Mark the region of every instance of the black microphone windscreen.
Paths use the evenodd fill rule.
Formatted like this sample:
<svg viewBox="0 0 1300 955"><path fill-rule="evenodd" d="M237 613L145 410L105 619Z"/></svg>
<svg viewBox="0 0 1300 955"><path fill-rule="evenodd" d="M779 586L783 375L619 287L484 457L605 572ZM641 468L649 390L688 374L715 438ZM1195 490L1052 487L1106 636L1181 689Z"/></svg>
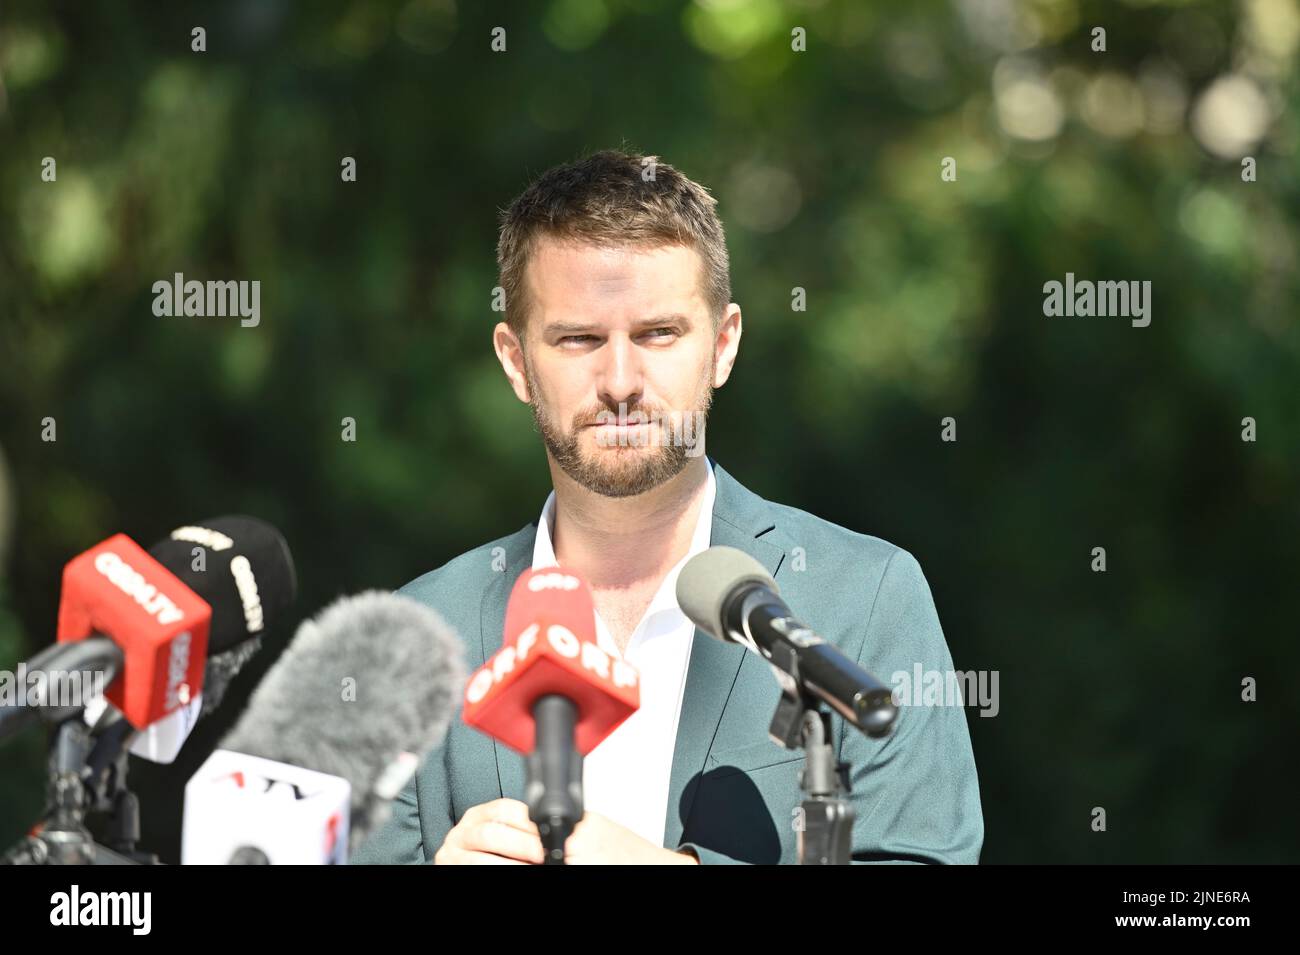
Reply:
<svg viewBox="0 0 1300 955"><path fill-rule="evenodd" d="M287 544L278 530L264 521L248 516L225 516L178 528L150 549L150 554L212 607L208 649L209 657L224 653L254 636L262 636L294 601L297 587L296 572ZM195 547L203 547L201 558L195 555Z"/></svg>

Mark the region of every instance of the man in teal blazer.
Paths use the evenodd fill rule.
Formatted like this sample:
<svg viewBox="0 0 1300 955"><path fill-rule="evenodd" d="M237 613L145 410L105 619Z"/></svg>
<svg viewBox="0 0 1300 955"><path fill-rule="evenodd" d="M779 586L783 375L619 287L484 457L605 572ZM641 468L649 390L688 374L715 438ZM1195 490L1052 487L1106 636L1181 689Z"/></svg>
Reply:
<svg viewBox="0 0 1300 955"><path fill-rule="evenodd" d="M794 809L800 805L801 751L783 750L766 735L780 692L770 666L740 645L723 643L695 631L671 772L664 846L692 849L702 863L796 863ZM746 489L714 462L717 492L709 544L736 547L756 557L774 576L786 601L809 626L881 679L915 668L948 672L954 669L927 584L912 555L879 539L854 533L794 508L768 502ZM852 764L850 800L856 813L851 842L854 862L977 863L983 839L982 804L963 708L903 706L892 735L877 742L831 716L839 758ZM524 800L525 761L514 751L456 720L444 744L432 752L396 802L391 820L358 851L354 863L430 862L450 830L469 808L501 798ZM466 664L475 669L501 647L506 603L515 579L530 566L537 526L531 523L514 534L471 551L404 587L401 592L438 609L466 642ZM809 556L804 570L791 568L794 548Z"/></svg>
<svg viewBox="0 0 1300 955"><path fill-rule="evenodd" d="M726 383L736 361L742 329L740 308L731 298L723 230L708 191L656 157L605 151L545 172L504 213L497 255L506 317L493 331L496 356L517 399L529 405L542 438L554 490L538 522L454 559L401 589L439 611L462 637L466 665L477 669L501 647L507 600L515 581L528 567L560 564L590 584L601 646L641 668L641 708L584 758L585 813L565 843L566 863L795 863L802 754L773 743L767 733L781 692L769 664L740 645L722 643L695 629L677 606L673 584L689 555L720 544L744 550L769 569L792 611L845 654L886 682L897 673L951 674L953 666L926 581L915 559L904 550L755 495L704 455L704 426L714 390ZM892 736L874 741L832 716L832 736L839 758L851 765L852 861L976 863L984 837L978 786L964 709L956 705L902 705ZM352 861L364 863L525 864L542 860L541 843L524 801L524 757L457 720L443 743L426 755L385 826L362 846Z"/></svg>

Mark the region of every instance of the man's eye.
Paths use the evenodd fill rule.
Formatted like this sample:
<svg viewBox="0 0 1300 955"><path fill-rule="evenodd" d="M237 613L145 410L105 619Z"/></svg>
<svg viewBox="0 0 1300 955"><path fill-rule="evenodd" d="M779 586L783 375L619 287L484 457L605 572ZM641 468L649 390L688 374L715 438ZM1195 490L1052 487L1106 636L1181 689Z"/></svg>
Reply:
<svg viewBox="0 0 1300 955"><path fill-rule="evenodd" d="M668 327L661 327L648 330L645 334L646 334L652 337L670 337L675 333L673 329ZM657 333L664 333L661 335Z"/></svg>
<svg viewBox="0 0 1300 955"><path fill-rule="evenodd" d="M587 341L594 340L594 336L588 335L577 335L575 336L566 336L561 338L560 343L574 342L577 343L583 343Z"/></svg>

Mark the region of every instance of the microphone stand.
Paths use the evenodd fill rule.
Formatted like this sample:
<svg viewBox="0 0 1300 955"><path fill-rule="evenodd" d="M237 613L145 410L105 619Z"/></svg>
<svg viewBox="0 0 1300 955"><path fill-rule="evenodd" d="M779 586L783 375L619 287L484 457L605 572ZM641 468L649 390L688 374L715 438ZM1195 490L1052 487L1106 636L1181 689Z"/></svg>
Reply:
<svg viewBox="0 0 1300 955"><path fill-rule="evenodd" d="M537 824L545 852L544 865L563 865L565 842L583 815L582 758L575 747L575 734L578 712L573 700L558 694L547 694L538 698L533 705L535 740L533 751L527 756L526 793L530 819Z"/></svg>
<svg viewBox="0 0 1300 955"><path fill-rule="evenodd" d="M160 864L156 856L135 849L141 835L139 815L139 798L127 788L128 752L126 748L135 734L135 729L123 718L97 733L97 741L87 760L87 776L97 798L96 809L107 816L105 839L112 851L121 854L129 862L136 864ZM107 852L111 850L100 846L98 851Z"/></svg>
<svg viewBox="0 0 1300 955"><path fill-rule="evenodd" d="M851 863L851 836L855 815L852 804L845 798L850 792L849 763L836 761L829 713L816 698L801 689L796 656L790 654L783 663L784 669L773 667L783 688L770 728L770 735L788 749L802 747L805 751L805 761L799 779L804 798L800 807L797 843L799 865L847 865Z"/></svg>
<svg viewBox="0 0 1300 955"><path fill-rule="evenodd" d="M0 862L14 865L157 864L157 857L134 849L139 835L138 799L126 788L126 754L121 747L128 733L110 731L96 741L78 713L59 722L50 733L47 767L46 809L39 831L22 839L4 855ZM96 842L85 822L88 811L107 812L112 849Z"/></svg>

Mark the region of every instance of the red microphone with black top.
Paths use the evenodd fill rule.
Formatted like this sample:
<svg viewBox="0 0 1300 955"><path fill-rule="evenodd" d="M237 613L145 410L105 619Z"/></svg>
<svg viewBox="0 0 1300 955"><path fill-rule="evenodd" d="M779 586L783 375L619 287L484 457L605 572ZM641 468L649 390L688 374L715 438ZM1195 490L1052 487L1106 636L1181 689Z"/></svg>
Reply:
<svg viewBox="0 0 1300 955"><path fill-rule="evenodd" d="M212 613L211 606L126 535L119 533L74 558L65 566L58 620L57 642L64 645L106 633L120 649L124 659L120 678L113 680L105 695L137 730L149 726L190 701L202 688Z"/></svg>

